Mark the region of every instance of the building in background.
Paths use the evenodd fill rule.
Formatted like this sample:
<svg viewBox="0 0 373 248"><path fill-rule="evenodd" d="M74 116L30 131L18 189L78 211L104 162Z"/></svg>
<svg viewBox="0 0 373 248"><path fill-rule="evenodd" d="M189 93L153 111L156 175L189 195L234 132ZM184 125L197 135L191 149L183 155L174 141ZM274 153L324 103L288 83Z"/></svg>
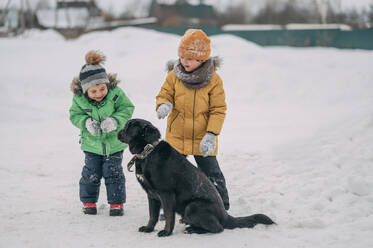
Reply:
<svg viewBox="0 0 373 248"><path fill-rule="evenodd" d="M12 35L16 35L24 32L24 30L36 27L39 27L37 18L34 12L30 6L29 0L8 0L5 6L0 9L0 37L5 36ZM18 3L16 5L12 4L16 2Z"/></svg>
<svg viewBox="0 0 373 248"><path fill-rule="evenodd" d="M37 10L37 16L40 23L44 28L67 29L84 29L88 26L90 22L95 21L103 21L103 13L97 6L93 0L81 0L79 1L57 1L56 8L51 8L41 9Z"/></svg>
<svg viewBox="0 0 373 248"><path fill-rule="evenodd" d="M133 20L123 20L110 17L109 19L106 13L98 7L94 0L81 0L77 1L73 0L58 0L55 8L49 8L39 9L36 13L41 27L45 29L55 29L66 38L75 38L84 33L102 30L112 30L119 27L128 26L142 26L150 23L153 24L157 21L153 18L141 18Z"/></svg>
<svg viewBox="0 0 373 248"><path fill-rule="evenodd" d="M150 6L149 12L149 16L157 18L158 22L158 25L165 27L180 26L218 26L218 17L216 12L213 6L211 5L204 4L204 1L200 1L199 5L193 5L189 4L187 0L179 0L172 4L160 4L157 0L153 0Z"/></svg>

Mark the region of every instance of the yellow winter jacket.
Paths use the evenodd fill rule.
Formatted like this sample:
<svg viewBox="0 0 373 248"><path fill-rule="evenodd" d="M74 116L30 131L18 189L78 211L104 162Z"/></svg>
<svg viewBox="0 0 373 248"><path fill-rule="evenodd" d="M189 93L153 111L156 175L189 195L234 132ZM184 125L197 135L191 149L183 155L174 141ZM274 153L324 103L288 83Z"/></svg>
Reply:
<svg viewBox="0 0 373 248"><path fill-rule="evenodd" d="M225 100L225 94L221 79L214 69L209 83L205 87L198 89L192 89L185 87L182 81L176 77L174 70L169 71L165 81L159 93L156 97L156 110L162 103L169 102L173 104L172 112L168 115L166 136L165 140L174 148L179 152L185 155L203 155L199 150L199 146L202 139L207 132L212 132L218 136L220 134L225 117L227 108ZM216 156L218 149L218 144L215 150L210 156Z"/></svg>

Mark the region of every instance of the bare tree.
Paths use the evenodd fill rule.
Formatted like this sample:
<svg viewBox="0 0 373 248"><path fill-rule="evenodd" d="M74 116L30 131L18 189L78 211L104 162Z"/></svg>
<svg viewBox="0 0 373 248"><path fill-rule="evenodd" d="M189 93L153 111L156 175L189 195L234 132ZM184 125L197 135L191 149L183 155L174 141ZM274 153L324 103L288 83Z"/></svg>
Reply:
<svg viewBox="0 0 373 248"><path fill-rule="evenodd" d="M360 29L370 27L366 25L370 22L370 26L373 26L373 0L370 9L365 11L359 11L355 9L344 10L344 12L342 12L340 0L314 0L305 5L304 1L296 0L279 1L267 0L266 4L252 20L252 23L263 24L277 24L284 25L290 23L341 23L349 25L353 28Z"/></svg>
<svg viewBox="0 0 373 248"><path fill-rule="evenodd" d="M312 4L306 6L302 4L296 0L290 0L281 2L275 1L267 1L267 2L263 9L260 10L258 14L254 17L253 22L259 24L277 24L284 25L290 23L304 23L313 22L317 15L317 12Z"/></svg>
<svg viewBox="0 0 373 248"><path fill-rule="evenodd" d="M370 3L370 8L368 12L369 28L372 28L373 26L373 0L371 4Z"/></svg>
<svg viewBox="0 0 373 248"><path fill-rule="evenodd" d="M0 11L0 25L3 25L5 21L5 18L8 12L10 3L11 3L11 0L8 0L5 6L2 11L1 13Z"/></svg>
<svg viewBox="0 0 373 248"><path fill-rule="evenodd" d="M49 0L39 0L37 4L36 5L36 10L45 9L50 9L51 7Z"/></svg>
<svg viewBox="0 0 373 248"><path fill-rule="evenodd" d="M221 26L227 24L243 24L247 23L249 18L250 18L249 12L248 12L246 3L242 2L241 4L237 5L233 5L231 4L223 13L219 13L218 16L218 24Z"/></svg>
<svg viewBox="0 0 373 248"><path fill-rule="evenodd" d="M327 24L327 18L328 10L330 5L328 0L315 0L316 5L321 18L321 23L325 24L326 22Z"/></svg>

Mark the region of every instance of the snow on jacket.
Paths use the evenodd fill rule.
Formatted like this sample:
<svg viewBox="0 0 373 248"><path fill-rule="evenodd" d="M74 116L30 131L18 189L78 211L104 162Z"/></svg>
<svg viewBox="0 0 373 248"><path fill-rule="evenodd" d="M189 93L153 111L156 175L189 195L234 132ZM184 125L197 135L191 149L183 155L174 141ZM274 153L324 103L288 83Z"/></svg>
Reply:
<svg viewBox="0 0 373 248"><path fill-rule="evenodd" d="M204 63L203 67L211 65L211 71L207 73L208 75L198 75L201 74L206 74L206 68L201 68L202 72L197 70L191 73L184 72L179 61L169 62L168 67L169 72L163 85L159 93L156 98L156 110L162 103L169 102L173 104L172 112L168 115L166 135L166 141L169 143L179 152L186 155L203 155L199 150L199 146L202 139L207 132L212 132L218 136L220 134L226 114L226 109L225 94L222 81L218 74L215 72L220 63L220 59L214 56ZM205 78L209 81L200 83L201 87L194 87L193 84L196 78L199 80ZM218 144L215 150L210 156L216 156L218 149Z"/></svg>
<svg viewBox="0 0 373 248"><path fill-rule="evenodd" d="M110 155L123 150L128 146L117 139L117 134L131 117L134 110L134 106L122 90L116 85L120 82L116 79L116 75L108 74L110 83L108 85L108 94L101 102L97 102L88 98L83 92L78 78L74 78L71 87L72 92L74 93L73 102L70 111L70 119L73 124L81 130L80 134L81 138L81 149L84 151L90 152L101 155ZM96 136L91 135L85 127L86 118L92 118L97 121L101 121L103 117L112 117L117 121L118 125L117 129L105 134L100 130L99 134Z"/></svg>

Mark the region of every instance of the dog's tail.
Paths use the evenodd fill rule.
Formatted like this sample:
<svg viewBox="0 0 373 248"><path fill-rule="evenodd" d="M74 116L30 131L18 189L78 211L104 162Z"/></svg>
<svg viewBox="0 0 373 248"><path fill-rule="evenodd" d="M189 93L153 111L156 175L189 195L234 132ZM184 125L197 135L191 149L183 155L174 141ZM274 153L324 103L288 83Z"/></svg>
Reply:
<svg viewBox="0 0 373 248"><path fill-rule="evenodd" d="M225 229L244 228L252 228L256 225L259 224L263 224L267 225L276 224L274 221L267 216L263 214L254 214L254 215L243 217L235 217L228 215L227 221L226 222L224 226Z"/></svg>

